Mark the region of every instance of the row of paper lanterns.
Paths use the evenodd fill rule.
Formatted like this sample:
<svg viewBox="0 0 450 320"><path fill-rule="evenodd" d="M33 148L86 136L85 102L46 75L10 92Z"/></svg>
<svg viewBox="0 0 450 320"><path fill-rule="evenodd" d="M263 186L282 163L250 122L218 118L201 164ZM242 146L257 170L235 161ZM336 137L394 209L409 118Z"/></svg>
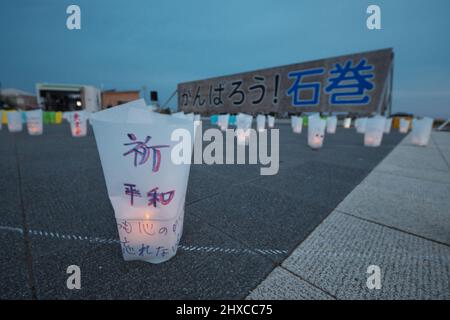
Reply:
<svg viewBox="0 0 450 320"><path fill-rule="evenodd" d="M77 137L82 137L87 135L87 122L89 117L89 113L85 111L55 112L51 113L42 111L41 109L23 112L19 111L10 111L3 113L6 117L6 121L0 121L0 130L2 127L2 123L6 122L9 132L21 132L23 129L23 124L25 123L29 135L41 135L43 132L43 124L48 121L43 120L48 119L55 115L55 123L61 123L63 118L69 122L72 136Z"/></svg>
<svg viewBox="0 0 450 320"><path fill-rule="evenodd" d="M318 149L322 147L324 142L325 134L334 134L337 128L338 120L336 116L329 116L324 119L318 114L314 114L306 118L299 116L291 116L291 126L294 133L301 134L304 123L308 124L308 145L314 149ZM368 147L376 147L380 146L382 142L383 134L389 134L392 126L392 118L388 118L378 115L373 117L356 118L354 125L358 133L364 134L364 145ZM433 125L433 119L426 117L421 119L416 118L412 120L412 125L411 142L416 145L427 146L430 137ZM253 116L240 113L236 116L236 122L238 143L248 143L249 133L252 124ZM275 116L256 115L256 127L259 132L265 130L266 122L268 128L273 128L275 123ZM219 126L221 130L225 131L230 124L229 121L232 116L228 114L222 114L211 117L211 123ZM410 119L400 118L399 133L407 133L411 124ZM352 123L352 118L346 117L343 122L343 128L350 128Z"/></svg>

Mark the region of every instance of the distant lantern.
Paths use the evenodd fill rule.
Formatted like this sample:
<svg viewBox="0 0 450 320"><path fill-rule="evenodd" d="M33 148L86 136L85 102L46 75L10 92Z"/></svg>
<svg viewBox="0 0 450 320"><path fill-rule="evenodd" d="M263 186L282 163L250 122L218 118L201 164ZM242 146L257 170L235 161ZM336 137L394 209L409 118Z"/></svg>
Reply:
<svg viewBox="0 0 450 320"><path fill-rule="evenodd" d="M172 141L171 136L178 128L193 136L193 121L185 118L180 118L153 112L147 107L144 100L140 99L129 103L95 113L92 120L96 142L105 178L108 193L115 215L124 260L141 260L152 263L162 263L175 256L182 236L186 194L193 143L183 138L184 143L181 147ZM180 158L174 157L171 153L178 154ZM171 152L176 148L179 152Z"/></svg>
<svg viewBox="0 0 450 320"><path fill-rule="evenodd" d="M335 116L331 116L327 118L326 132L330 134L334 134L336 132L337 124L337 117Z"/></svg>
<svg viewBox="0 0 450 320"><path fill-rule="evenodd" d="M87 124L88 116L86 112L84 111L75 111L70 114L68 119L70 124L71 132L72 136L75 137L82 137L86 136L87 132Z"/></svg>
<svg viewBox="0 0 450 320"><path fill-rule="evenodd" d="M323 119L317 114L313 115L308 117L308 145L313 149L318 149L322 147L324 139L325 134L326 120Z"/></svg>
<svg viewBox="0 0 450 320"><path fill-rule="evenodd" d="M387 118L385 124L384 132L385 134L389 134L391 130L392 124L392 118Z"/></svg>
<svg viewBox="0 0 450 320"><path fill-rule="evenodd" d="M23 125L22 119L22 115L20 111L8 111L7 113L8 127L9 132L18 132L22 131Z"/></svg>
<svg viewBox="0 0 450 320"><path fill-rule="evenodd" d="M265 130L266 116L264 115L257 115L256 120L256 124L258 132L263 132Z"/></svg>
<svg viewBox="0 0 450 320"><path fill-rule="evenodd" d="M237 141L238 145L247 145L249 142L251 131L251 129L253 118L251 115L243 114L244 113L239 113L236 117L236 128L237 126L236 133Z"/></svg>
<svg viewBox="0 0 450 320"><path fill-rule="evenodd" d="M426 117L422 119L415 119L413 120L411 136L411 143L415 145L422 146L427 146L430 138L433 125L433 119L431 118Z"/></svg>
<svg viewBox="0 0 450 320"><path fill-rule="evenodd" d="M274 128L275 121L275 117L268 115L267 118L268 124L268 128Z"/></svg>
<svg viewBox="0 0 450 320"><path fill-rule="evenodd" d="M218 120L218 125L222 131L226 131L228 129L229 117L230 117L229 114L221 114L223 115L219 115Z"/></svg>
<svg viewBox="0 0 450 320"><path fill-rule="evenodd" d="M409 129L410 124L410 120L402 118L400 120L399 132L402 133L407 133Z"/></svg>
<svg viewBox="0 0 450 320"><path fill-rule="evenodd" d="M348 117L344 119L344 123L343 124L344 128L348 128L347 129L351 127L351 123L352 119L349 117Z"/></svg>
<svg viewBox="0 0 450 320"><path fill-rule="evenodd" d="M43 132L43 111L40 109L36 110L26 112L26 121L28 133L31 135L41 135Z"/></svg>
<svg viewBox="0 0 450 320"><path fill-rule="evenodd" d="M303 121L302 117L295 116L291 116L291 126L294 133L300 134L302 131Z"/></svg>
<svg viewBox="0 0 450 320"><path fill-rule="evenodd" d="M364 134L365 132L368 119L367 117L363 117L365 118L360 118L356 119L355 124L355 128L356 126L357 133Z"/></svg>
<svg viewBox="0 0 450 320"><path fill-rule="evenodd" d="M366 123L364 139L364 145L366 146L373 147L377 147L381 145L384 130L385 126L385 117L381 116L375 116L375 117L367 119Z"/></svg>

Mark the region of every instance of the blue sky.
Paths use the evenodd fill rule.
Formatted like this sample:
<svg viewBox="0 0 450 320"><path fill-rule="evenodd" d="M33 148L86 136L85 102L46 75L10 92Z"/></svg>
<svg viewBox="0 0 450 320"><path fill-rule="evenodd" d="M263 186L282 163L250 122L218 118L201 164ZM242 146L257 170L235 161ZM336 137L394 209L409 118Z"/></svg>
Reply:
<svg viewBox="0 0 450 320"><path fill-rule="evenodd" d="M164 102L176 88L177 83L209 77L375 49L393 47L395 52L394 111L409 111L417 114L450 118L450 0L393 0L387 1L337 0L253 0L167 0L163 1L143 0L116 1L96 0L38 0L6 0L0 2L0 80L4 88L13 87L34 92L36 82L50 82L91 84L106 89L140 89L143 85L159 91L160 101ZM382 30L371 31L366 28L366 9L369 4L378 4L382 11ZM74 3L81 7L82 30L72 31L66 29L66 7ZM170 106L177 105L174 98Z"/></svg>

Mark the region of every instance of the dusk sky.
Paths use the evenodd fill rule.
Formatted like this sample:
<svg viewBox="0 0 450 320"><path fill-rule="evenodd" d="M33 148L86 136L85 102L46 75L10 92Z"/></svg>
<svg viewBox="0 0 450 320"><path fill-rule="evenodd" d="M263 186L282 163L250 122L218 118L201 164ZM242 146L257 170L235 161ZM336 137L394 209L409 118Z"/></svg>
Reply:
<svg viewBox="0 0 450 320"><path fill-rule="evenodd" d="M3 88L16 88L35 93L36 82L48 82L89 84L105 89L140 89L145 84L149 90L158 90L161 104L166 100L181 82L340 55L389 47L393 47L395 54L394 112L401 111L436 117L450 118L450 0L398 0L382 1L350 0L279 0L275 1L211 0L158 1L144 0L116 1L13 0L0 2L0 78ZM368 30L366 26L366 8L371 4L380 5L382 12L382 30ZM70 31L66 27L66 9L71 3L81 6L81 30ZM176 98L169 105L176 107Z"/></svg>

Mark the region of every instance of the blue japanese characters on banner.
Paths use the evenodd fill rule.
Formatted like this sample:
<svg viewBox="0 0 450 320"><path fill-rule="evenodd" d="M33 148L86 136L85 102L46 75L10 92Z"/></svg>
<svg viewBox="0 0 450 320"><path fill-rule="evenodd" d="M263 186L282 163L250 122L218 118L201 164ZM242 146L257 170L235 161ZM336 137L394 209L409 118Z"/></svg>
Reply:
<svg viewBox="0 0 450 320"><path fill-rule="evenodd" d="M393 55L392 48L375 51L272 68L228 76L178 84L178 97L179 109L188 112L214 113L223 112L245 112L249 113L266 112L295 112L313 111L324 112L351 111L372 112L378 110L384 110L391 94L390 80L392 69Z"/></svg>

